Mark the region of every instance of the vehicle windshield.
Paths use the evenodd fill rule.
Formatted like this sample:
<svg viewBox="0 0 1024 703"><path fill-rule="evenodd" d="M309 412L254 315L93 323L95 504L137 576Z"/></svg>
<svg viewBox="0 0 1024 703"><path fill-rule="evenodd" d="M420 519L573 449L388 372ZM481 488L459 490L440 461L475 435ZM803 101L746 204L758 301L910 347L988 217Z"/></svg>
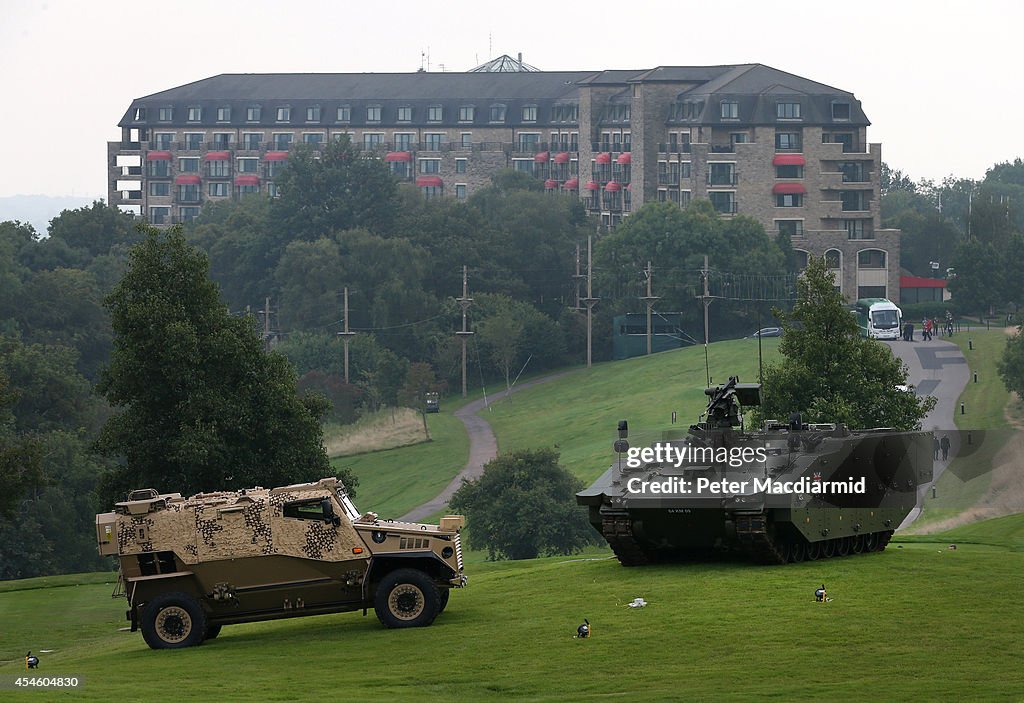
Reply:
<svg viewBox="0 0 1024 703"><path fill-rule="evenodd" d="M360 517L360 513L356 509L348 495L344 491L338 490L336 495L347 517L354 522Z"/></svg>
<svg viewBox="0 0 1024 703"><path fill-rule="evenodd" d="M880 310L872 312L872 323L875 329L892 329L897 327L899 322L896 310Z"/></svg>

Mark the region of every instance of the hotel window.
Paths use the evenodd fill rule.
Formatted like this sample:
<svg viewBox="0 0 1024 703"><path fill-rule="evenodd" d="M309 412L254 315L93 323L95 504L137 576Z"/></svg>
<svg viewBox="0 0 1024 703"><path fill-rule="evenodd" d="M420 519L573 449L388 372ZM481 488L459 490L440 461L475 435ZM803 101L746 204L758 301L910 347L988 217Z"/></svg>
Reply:
<svg viewBox="0 0 1024 703"><path fill-rule="evenodd" d="M798 193L790 194L778 193L780 194L776 194L776 207L803 207L803 194Z"/></svg>
<svg viewBox="0 0 1024 703"><path fill-rule="evenodd" d="M534 105L530 106L524 106L522 109L522 122L536 122L537 118L537 106Z"/></svg>
<svg viewBox="0 0 1024 703"><path fill-rule="evenodd" d="M199 185L191 184L183 184L178 186L178 202L194 203L200 201Z"/></svg>
<svg viewBox="0 0 1024 703"><path fill-rule="evenodd" d="M306 112L306 121L310 123L319 123L321 118L321 108L318 104L313 106L307 107Z"/></svg>
<svg viewBox="0 0 1024 703"><path fill-rule="evenodd" d="M350 106L339 106L337 109L337 118L336 118L338 122L346 122L346 123L351 121L351 110Z"/></svg>
<svg viewBox="0 0 1024 703"><path fill-rule="evenodd" d="M366 122L381 122L381 106L368 106L366 109Z"/></svg>
<svg viewBox="0 0 1024 703"><path fill-rule="evenodd" d="M169 150L173 149L174 133L156 133L154 136L155 145L158 150Z"/></svg>
<svg viewBox="0 0 1024 703"><path fill-rule="evenodd" d="M853 240L865 239L870 238L865 235L865 220L844 220L843 224L848 236L848 239Z"/></svg>
<svg viewBox="0 0 1024 703"><path fill-rule="evenodd" d="M803 220L776 220L778 234L791 237L803 237Z"/></svg>
<svg viewBox="0 0 1024 703"><path fill-rule="evenodd" d="M833 102L831 106L832 108L832 119L835 121L846 121L850 120L851 110L850 103L842 102Z"/></svg>
<svg viewBox="0 0 1024 703"><path fill-rule="evenodd" d="M276 116L276 122L290 122L291 118L291 108L288 106L277 107Z"/></svg>
<svg viewBox="0 0 1024 703"><path fill-rule="evenodd" d="M169 122L173 120L173 108L169 107L162 107L158 109L158 120L162 122Z"/></svg>
<svg viewBox="0 0 1024 703"><path fill-rule="evenodd" d="M840 196L842 205L841 207L843 211L865 211L869 209L867 203L867 195L866 191L841 191Z"/></svg>
<svg viewBox="0 0 1024 703"><path fill-rule="evenodd" d="M231 107L218 107L217 110L217 122L229 122L231 118Z"/></svg>
<svg viewBox="0 0 1024 703"><path fill-rule="evenodd" d="M239 158L237 161L237 169L239 173L258 173L259 159L257 158Z"/></svg>
<svg viewBox="0 0 1024 703"><path fill-rule="evenodd" d="M408 106L399 106L397 109L396 121L400 122L410 122L412 119L412 107Z"/></svg>
<svg viewBox="0 0 1024 703"><path fill-rule="evenodd" d="M276 133L272 135L274 147L275 150L284 151L288 150L293 140L293 133Z"/></svg>
<svg viewBox="0 0 1024 703"><path fill-rule="evenodd" d="M505 121L506 113L506 106L502 104L497 104L490 106L490 112L489 121L493 123L502 123Z"/></svg>
<svg viewBox="0 0 1024 703"><path fill-rule="evenodd" d="M170 214L170 207L150 207L150 223L156 225L165 224L169 220Z"/></svg>
<svg viewBox="0 0 1024 703"><path fill-rule="evenodd" d="M147 162L147 174L149 177L162 178L166 178L170 176L170 160L151 160Z"/></svg>
<svg viewBox="0 0 1024 703"><path fill-rule="evenodd" d="M269 197L280 197L281 193L281 185L274 183L270 183L267 187Z"/></svg>
<svg viewBox="0 0 1024 703"><path fill-rule="evenodd" d="M323 141L324 136L323 133L305 133L303 136L303 142L312 146L317 150Z"/></svg>
<svg viewBox="0 0 1024 703"><path fill-rule="evenodd" d="M246 112L246 118L248 122L259 122L261 119L261 106L248 106Z"/></svg>
<svg viewBox="0 0 1024 703"><path fill-rule="evenodd" d="M230 147L233 135L230 133L213 133L213 145L215 149L229 149Z"/></svg>
<svg viewBox="0 0 1024 703"><path fill-rule="evenodd" d="M415 135L410 133L394 133L394 145L396 151L412 151L412 140Z"/></svg>
<svg viewBox="0 0 1024 703"><path fill-rule="evenodd" d="M465 149L470 149L472 146L472 133L468 132L463 132L460 136L461 146Z"/></svg>
<svg viewBox="0 0 1024 703"><path fill-rule="evenodd" d="M238 186L238 192L240 196L251 195L259 193L260 186L257 184L251 184L249 185L242 185Z"/></svg>
<svg viewBox="0 0 1024 703"><path fill-rule="evenodd" d="M189 150L198 150L202 149L202 145L204 134L202 133L185 133L185 148Z"/></svg>
<svg viewBox="0 0 1024 703"><path fill-rule="evenodd" d="M424 133L424 144L423 146L424 150L433 151L440 151L445 140L445 134L441 133Z"/></svg>
<svg viewBox="0 0 1024 703"><path fill-rule="evenodd" d="M692 177L691 162L682 162L679 164L680 168L680 174L682 179L689 179Z"/></svg>
<svg viewBox="0 0 1024 703"><path fill-rule="evenodd" d="M776 178L788 178L796 179L804 177L804 167L799 165L780 165L775 167L776 169Z"/></svg>
<svg viewBox="0 0 1024 703"><path fill-rule="evenodd" d="M364 149L369 151L378 148L383 142L384 138L384 134L380 133L363 133L363 139Z"/></svg>
<svg viewBox="0 0 1024 703"><path fill-rule="evenodd" d="M873 249L858 252L858 268L863 269L882 269L886 268L886 252L881 250Z"/></svg>
<svg viewBox="0 0 1024 703"><path fill-rule="evenodd" d="M427 112L427 118L428 122L440 122L443 118L443 107L439 105L433 105L428 107Z"/></svg>
<svg viewBox="0 0 1024 703"><path fill-rule="evenodd" d="M149 182L149 195L155 197L163 197L170 196L170 182Z"/></svg>
<svg viewBox="0 0 1024 703"><path fill-rule="evenodd" d="M146 121L146 108L136 108L134 111L134 121Z"/></svg>
<svg viewBox="0 0 1024 703"><path fill-rule="evenodd" d="M441 162L440 159L420 159L420 173L425 174L436 174L440 172L440 166Z"/></svg>
<svg viewBox="0 0 1024 703"><path fill-rule="evenodd" d="M801 143L800 134L795 132L776 132L775 144L776 150L795 151L801 150Z"/></svg>
<svg viewBox="0 0 1024 703"><path fill-rule="evenodd" d="M731 192L713 192L708 194L713 206L718 212L726 214L735 213L737 210L735 198L735 193Z"/></svg>
<svg viewBox="0 0 1024 703"><path fill-rule="evenodd" d="M722 101L720 105L722 119L739 119L738 108L738 102L732 101Z"/></svg>
<svg viewBox="0 0 1024 703"><path fill-rule="evenodd" d="M198 158L181 158L179 161L179 171L182 173L198 173L200 161Z"/></svg>
<svg viewBox="0 0 1024 703"><path fill-rule="evenodd" d="M179 215L182 222L190 222L199 216L200 212L200 207L190 206L192 207L183 207L179 208Z"/></svg>
<svg viewBox="0 0 1024 703"><path fill-rule="evenodd" d="M455 196L457 200L465 200L467 196L467 188L466 184L455 184Z"/></svg>
<svg viewBox="0 0 1024 703"><path fill-rule="evenodd" d="M467 159L456 159L455 162L456 169L456 173L466 173L467 167Z"/></svg>
<svg viewBox="0 0 1024 703"><path fill-rule="evenodd" d="M228 182L217 182L208 184L208 192L210 196L219 197L225 197L230 195L229 186Z"/></svg>
<svg viewBox="0 0 1024 703"><path fill-rule="evenodd" d="M520 133L519 135L518 151L525 152L531 152L536 150L540 140L540 133Z"/></svg>
<svg viewBox="0 0 1024 703"><path fill-rule="evenodd" d="M230 175L230 162L227 160L216 160L207 162L208 177L220 178L227 177Z"/></svg>
<svg viewBox="0 0 1024 703"><path fill-rule="evenodd" d="M288 162L284 161L275 160L266 162L266 177L271 179L278 177Z"/></svg>
<svg viewBox="0 0 1024 703"><path fill-rule="evenodd" d="M197 122L201 121L202 117L202 108L193 106L187 108L187 122Z"/></svg>
<svg viewBox="0 0 1024 703"><path fill-rule="evenodd" d="M801 119L801 104L798 102L781 102L776 104L777 110L777 119Z"/></svg>
<svg viewBox="0 0 1024 703"><path fill-rule="evenodd" d="M459 109L459 122L472 122L475 117L475 106L461 106Z"/></svg>
<svg viewBox="0 0 1024 703"><path fill-rule="evenodd" d="M425 199L428 200L439 198L443 195L443 188L439 186L421 186L420 189Z"/></svg>
<svg viewBox="0 0 1024 703"><path fill-rule="evenodd" d="M262 138L262 133L244 133L242 137L243 148L247 150L260 150Z"/></svg>
<svg viewBox="0 0 1024 703"><path fill-rule="evenodd" d="M691 191L685 190L680 191L680 196L679 203L682 208L688 207L691 201Z"/></svg>

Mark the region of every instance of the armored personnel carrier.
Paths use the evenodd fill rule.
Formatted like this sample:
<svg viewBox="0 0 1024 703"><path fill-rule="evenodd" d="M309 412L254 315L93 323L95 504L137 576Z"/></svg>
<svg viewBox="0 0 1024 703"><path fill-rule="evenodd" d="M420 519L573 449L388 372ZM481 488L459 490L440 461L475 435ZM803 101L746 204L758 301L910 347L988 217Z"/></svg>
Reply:
<svg viewBox="0 0 1024 703"><path fill-rule="evenodd" d="M919 487L932 479L933 451L931 433L899 431L885 428L852 431L841 424L807 424L796 413L786 422L767 421L762 431L748 432L743 427L742 408L760 404L760 384L741 384L733 377L727 384L704 391L710 397L705 415L681 437L666 436L660 444L640 449L629 447L627 421L620 421L616 461L592 486L577 494L577 503L587 507L591 524L604 536L623 566L643 565L656 560L725 551L739 551L760 562L778 564L883 550L896 528L916 505Z"/></svg>
<svg viewBox="0 0 1024 703"><path fill-rule="evenodd" d="M140 628L147 644L154 649L188 647L215 637L228 624L374 608L381 623L390 628L427 626L445 609L451 589L465 586L460 536L463 516L445 516L437 526L381 520L375 513L359 514L335 477L316 482L271 489L256 488L234 492L203 493L186 498L149 489L134 491L111 512L97 515L96 526L100 554L119 557L122 595L127 597L132 632Z"/></svg>

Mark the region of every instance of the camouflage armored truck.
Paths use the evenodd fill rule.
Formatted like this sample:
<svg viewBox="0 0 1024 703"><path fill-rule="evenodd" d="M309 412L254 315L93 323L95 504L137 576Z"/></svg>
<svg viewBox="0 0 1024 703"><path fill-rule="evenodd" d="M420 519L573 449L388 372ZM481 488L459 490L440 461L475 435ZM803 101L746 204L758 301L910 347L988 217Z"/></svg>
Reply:
<svg viewBox="0 0 1024 703"><path fill-rule="evenodd" d="M684 437L672 432L656 447L630 448L627 423L622 420L614 447L619 457L589 488L577 493L577 503L588 508L589 522L602 534L623 566L638 566L661 560L719 552L738 552L762 563L779 564L884 550L894 531L917 504L919 488L933 479L933 447L931 433L883 428L852 430L840 423L805 423L797 412L786 422L767 420L762 430L745 430L742 409L760 404L760 384L741 384L735 376L726 384L704 391L710 399L703 420L691 426Z"/></svg>
<svg viewBox="0 0 1024 703"><path fill-rule="evenodd" d="M381 623L390 628L427 626L445 609L451 589L465 586L460 538L463 516L445 516L438 526L382 520L374 513L359 514L335 477L316 482L270 489L258 488L229 492L201 493L186 499L179 494L159 494L153 489L134 491L111 512L97 515L96 524L100 555L117 556L120 563L121 592L128 600L127 616L133 632L140 628L147 644L154 649L188 647L216 637L224 625L307 615L374 609Z"/></svg>

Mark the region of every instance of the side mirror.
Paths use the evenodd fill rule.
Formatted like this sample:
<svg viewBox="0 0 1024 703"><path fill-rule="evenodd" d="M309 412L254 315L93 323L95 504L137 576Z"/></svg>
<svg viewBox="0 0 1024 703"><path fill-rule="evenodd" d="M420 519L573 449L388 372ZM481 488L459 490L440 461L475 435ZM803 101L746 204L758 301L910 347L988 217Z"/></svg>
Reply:
<svg viewBox="0 0 1024 703"><path fill-rule="evenodd" d="M340 520L335 513L333 503L329 497L322 498L321 504L324 522L328 524L340 525Z"/></svg>

